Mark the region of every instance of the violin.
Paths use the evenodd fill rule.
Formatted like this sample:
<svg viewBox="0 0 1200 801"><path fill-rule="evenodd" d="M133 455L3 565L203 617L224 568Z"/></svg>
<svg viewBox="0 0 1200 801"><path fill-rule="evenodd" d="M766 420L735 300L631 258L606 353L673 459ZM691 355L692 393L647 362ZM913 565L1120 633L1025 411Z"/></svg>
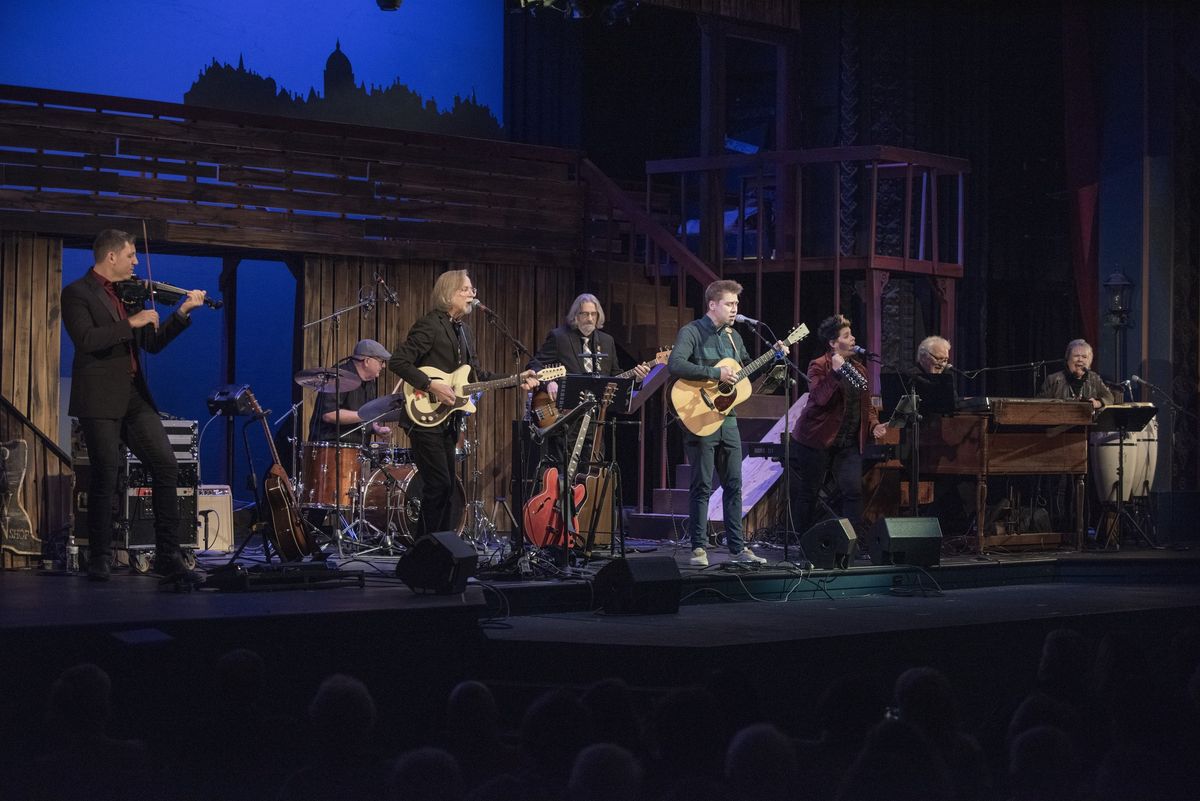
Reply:
<svg viewBox="0 0 1200 801"><path fill-rule="evenodd" d="M143 306L152 299L160 303L168 305L174 305L187 296L188 290L161 282L133 278L123 281L115 282L114 287L121 301L128 306ZM203 304L213 309L221 309L223 305L223 300L206 297Z"/></svg>

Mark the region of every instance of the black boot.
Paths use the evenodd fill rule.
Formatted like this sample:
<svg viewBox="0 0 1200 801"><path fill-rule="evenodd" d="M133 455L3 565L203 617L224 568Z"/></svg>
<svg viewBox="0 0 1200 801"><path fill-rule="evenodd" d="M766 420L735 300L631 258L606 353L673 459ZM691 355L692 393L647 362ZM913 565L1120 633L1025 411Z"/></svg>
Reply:
<svg viewBox="0 0 1200 801"><path fill-rule="evenodd" d="M89 559L86 573L89 581L98 582L108 582L111 577L111 571L110 556L101 554L93 554Z"/></svg>
<svg viewBox="0 0 1200 801"><path fill-rule="evenodd" d="M205 579L204 574L188 568L179 549L172 550L156 549L154 564L154 572L160 576L159 583L160 588L189 589L202 585Z"/></svg>

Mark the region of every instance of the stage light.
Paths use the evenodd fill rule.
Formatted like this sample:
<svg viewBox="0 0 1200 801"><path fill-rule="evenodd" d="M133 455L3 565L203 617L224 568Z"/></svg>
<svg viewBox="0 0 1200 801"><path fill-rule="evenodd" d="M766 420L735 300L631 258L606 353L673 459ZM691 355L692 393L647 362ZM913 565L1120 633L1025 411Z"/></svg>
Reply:
<svg viewBox="0 0 1200 801"><path fill-rule="evenodd" d="M384 11L394 11L398 10L403 0L376 0L378 7Z"/></svg>

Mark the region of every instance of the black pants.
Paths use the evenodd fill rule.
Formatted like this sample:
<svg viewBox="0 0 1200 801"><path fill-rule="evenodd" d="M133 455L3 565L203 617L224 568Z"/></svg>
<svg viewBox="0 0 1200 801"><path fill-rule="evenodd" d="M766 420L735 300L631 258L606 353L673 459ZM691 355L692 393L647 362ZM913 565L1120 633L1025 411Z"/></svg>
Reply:
<svg viewBox="0 0 1200 801"><path fill-rule="evenodd" d="M89 550L92 558L112 556L112 513L123 457L120 445L124 443L153 475L152 496L156 546L160 552L171 553L179 551L180 512L177 494L178 465L159 415L135 385L131 388L128 405L123 417L115 419L80 417L79 421L85 441L91 466L91 479L88 490L88 526Z"/></svg>
<svg viewBox="0 0 1200 801"><path fill-rule="evenodd" d="M844 446L834 445L825 449L812 448L793 441L791 452L791 459L794 472L792 479L792 501L793 529L801 535L822 516L815 507L825 474L831 472L840 494L840 514L849 519L856 529L860 528L863 508L862 493L862 460L857 443Z"/></svg>
<svg viewBox="0 0 1200 801"><path fill-rule="evenodd" d="M413 426L409 432L413 459L423 483L421 502L421 523L418 535L450 530L457 527L451 525L452 511L450 503L454 487L456 462L455 453L459 432L454 415L450 422L434 428L424 428Z"/></svg>

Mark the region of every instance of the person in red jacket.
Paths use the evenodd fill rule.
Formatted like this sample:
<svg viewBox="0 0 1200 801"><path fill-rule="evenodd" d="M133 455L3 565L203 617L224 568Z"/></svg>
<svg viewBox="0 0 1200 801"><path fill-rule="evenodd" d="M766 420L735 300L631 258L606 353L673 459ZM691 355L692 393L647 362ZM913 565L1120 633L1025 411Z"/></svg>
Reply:
<svg viewBox="0 0 1200 801"><path fill-rule="evenodd" d="M831 472L836 482L840 497L840 513L858 528L862 511L862 453L870 437L879 438L886 432L886 425L879 422L877 411L872 403L864 365L855 358L856 343L849 320L840 314L824 319L818 328L818 337L829 345L827 353L811 361L808 367L809 399L791 434L795 445L791 452L791 464L794 474L792 485L792 512L795 531L803 534L820 516L815 508L819 490L826 472Z"/></svg>

